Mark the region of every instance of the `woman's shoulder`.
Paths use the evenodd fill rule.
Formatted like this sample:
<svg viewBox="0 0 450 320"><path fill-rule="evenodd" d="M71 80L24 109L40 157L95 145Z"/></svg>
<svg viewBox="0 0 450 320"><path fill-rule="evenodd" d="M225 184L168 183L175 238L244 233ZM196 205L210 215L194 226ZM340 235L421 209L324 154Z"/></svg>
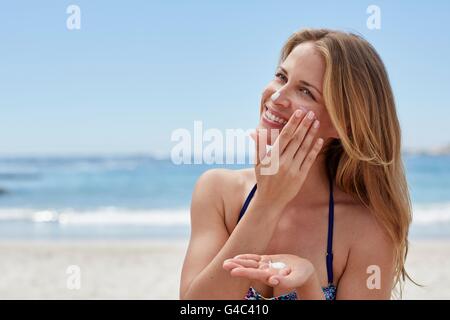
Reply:
<svg viewBox="0 0 450 320"><path fill-rule="evenodd" d="M193 202L202 201L206 201L208 207L215 207L220 213L226 224L228 229L232 230L243 202L248 193L256 182L256 180L253 168L235 170L220 168L214 168L204 172L199 178L194 189L193 198Z"/></svg>
<svg viewBox="0 0 450 320"><path fill-rule="evenodd" d="M221 168L213 168L215 169L210 169L201 174L197 181L194 192L202 190L202 195L207 195L207 196L221 201L228 204L230 199L236 199L236 197L246 192L256 181L253 167L249 168L236 170Z"/></svg>
<svg viewBox="0 0 450 320"><path fill-rule="evenodd" d="M202 187L211 188L215 190L220 190L225 191L225 190L245 188L250 184L255 183L255 177L253 168L249 168L236 170L221 168L213 168L215 169L210 169L201 174L196 184L200 184Z"/></svg>

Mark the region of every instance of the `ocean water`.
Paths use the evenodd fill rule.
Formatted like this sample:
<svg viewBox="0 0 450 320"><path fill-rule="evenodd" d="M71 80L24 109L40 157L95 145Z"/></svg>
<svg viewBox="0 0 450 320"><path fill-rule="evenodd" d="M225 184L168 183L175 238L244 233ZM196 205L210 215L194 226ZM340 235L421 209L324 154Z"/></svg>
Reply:
<svg viewBox="0 0 450 320"><path fill-rule="evenodd" d="M0 158L0 238L16 239L119 238L173 238L189 236L189 208L193 187L200 174L209 169L224 165L175 165L169 160L161 160L140 156L132 157L106 157ZM414 211L414 221L411 231L411 237L450 237L450 156L405 156L404 158ZM245 168L243 165L227 165L231 169Z"/></svg>

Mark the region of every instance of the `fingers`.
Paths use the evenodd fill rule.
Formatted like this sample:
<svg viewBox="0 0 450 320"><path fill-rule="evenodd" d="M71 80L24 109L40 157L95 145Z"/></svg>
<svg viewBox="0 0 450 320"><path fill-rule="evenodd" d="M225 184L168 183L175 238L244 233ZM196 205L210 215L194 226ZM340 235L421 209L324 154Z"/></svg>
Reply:
<svg viewBox="0 0 450 320"><path fill-rule="evenodd" d="M243 267L258 268L259 264L257 261L249 259L237 259L233 258L235 259L228 259L224 261L224 264L231 264Z"/></svg>
<svg viewBox="0 0 450 320"><path fill-rule="evenodd" d="M301 165L314 143L314 139L318 131L319 125L320 125L318 120L315 120L311 126L303 141L299 147L298 148L294 156L294 160L293 162L297 164L297 168L300 168Z"/></svg>
<svg viewBox="0 0 450 320"><path fill-rule="evenodd" d="M256 133L250 135L254 139L256 146L256 160L255 162L258 166L265 157L267 152L266 150L267 142L267 130L264 130L256 129Z"/></svg>
<svg viewBox="0 0 450 320"><path fill-rule="evenodd" d="M263 270L259 269L249 268L238 267L230 271L230 276L243 277L249 279L263 281L261 282L266 282L267 280L271 275L267 269Z"/></svg>
<svg viewBox="0 0 450 320"><path fill-rule="evenodd" d="M236 263L232 261L229 261L225 260L222 267L227 271L230 271L236 268L242 267L241 265Z"/></svg>
<svg viewBox="0 0 450 320"><path fill-rule="evenodd" d="M309 150L309 146L304 145L304 141L308 133L315 135L317 132L319 123L316 119L317 122L314 121L314 116L315 118L314 112L310 111L308 113L302 120L296 131L294 132L294 136L291 140L286 148L285 155L290 158L293 158L300 146L307 150ZM312 126L313 122L317 127Z"/></svg>
<svg viewBox="0 0 450 320"><path fill-rule="evenodd" d="M261 255L261 260L259 261L263 262L268 263L271 261L271 257L273 256L270 255Z"/></svg>
<svg viewBox="0 0 450 320"><path fill-rule="evenodd" d="M289 119L287 123L283 128L280 133L273 145L278 147L279 153L282 154L286 148L288 144L292 138L297 128L305 114L305 111L302 109L297 109L292 115Z"/></svg>
<svg viewBox="0 0 450 320"><path fill-rule="evenodd" d="M289 275L291 272L291 271L290 267L287 267L280 270L279 270L278 274L273 275L268 278L267 283L271 286L283 285L283 284L285 281L285 277Z"/></svg>
<svg viewBox="0 0 450 320"><path fill-rule="evenodd" d="M286 148L293 137L295 137L295 133L300 123L304 117L306 112L303 108L299 108L301 109L296 110L289 119L286 125L282 129L276 140L272 144L273 150L278 150L279 154L282 154ZM267 129L257 129L256 133L251 133L250 135L256 144L256 165L265 164L264 159L269 155L270 157L270 150L268 155L267 151L268 131Z"/></svg>
<svg viewBox="0 0 450 320"><path fill-rule="evenodd" d="M287 267L285 268L280 271L280 275L285 276L289 275L291 272L292 271L290 267Z"/></svg>
<svg viewBox="0 0 450 320"><path fill-rule="evenodd" d="M239 254L234 257L234 259L251 259L256 261L260 261L261 259L261 255L255 254Z"/></svg>
<svg viewBox="0 0 450 320"><path fill-rule="evenodd" d="M267 285L274 286L278 285L286 277L291 273L291 268L288 266L282 269L269 268L269 267L261 269L257 267L259 264L263 264L268 265L263 259L257 261L258 256L249 254L244 256L246 256L253 259L228 259L224 261L223 268L230 272L230 275L234 277L241 277L253 280L257 280L267 284ZM270 281L272 280L276 282Z"/></svg>
<svg viewBox="0 0 450 320"><path fill-rule="evenodd" d="M280 273L282 271L275 269L272 268L268 269L260 269L240 267L236 267L230 271L230 275L236 277L241 277L253 280L257 280L270 285L269 283L269 279L275 275ZM285 271L283 272L287 274L281 276L285 276L289 274L289 272Z"/></svg>
<svg viewBox="0 0 450 320"><path fill-rule="evenodd" d="M268 278L267 282L270 286L274 287L279 285L280 286L287 286L288 283L290 279L289 278L289 274L290 276L292 270L291 269L290 267L286 267L279 271L278 274L273 275Z"/></svg>

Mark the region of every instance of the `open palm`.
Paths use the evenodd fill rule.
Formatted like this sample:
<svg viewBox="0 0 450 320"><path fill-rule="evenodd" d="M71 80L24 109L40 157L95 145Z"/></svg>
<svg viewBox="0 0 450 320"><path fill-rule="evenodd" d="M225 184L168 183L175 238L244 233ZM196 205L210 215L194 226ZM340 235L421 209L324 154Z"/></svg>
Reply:
<svg viewBox="0 0 450 320"><path fill-rule="evenodd" d="M230 276L241 277L262 282L272 287L278 286L284 289L293 289L302 286L314 272L314 268L310 261L291 254L261 255L255 254L240 254L231 259L224 260L223 268L230 272ZM274 267L273 262L283 262L286 266L280 269Z"/></svg>

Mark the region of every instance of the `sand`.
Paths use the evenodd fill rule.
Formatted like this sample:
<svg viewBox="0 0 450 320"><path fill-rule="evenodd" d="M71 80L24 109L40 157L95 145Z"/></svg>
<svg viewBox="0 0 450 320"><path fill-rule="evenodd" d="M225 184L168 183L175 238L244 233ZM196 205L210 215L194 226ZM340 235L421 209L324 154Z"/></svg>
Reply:
<svg viewBox="0 0 450 320"><path fill-rule="evenodd" d="M152 240L138 241L26 241L0 241L0 299L179 299L179 282L183 260L188 243L188 239L175 241ZM404 291L403 299L450 299L450 241L421 241L411 241L411 248L407 263L407 269L413 278L427 287L421 288L408 284ZM69 266L75 266L76 274L78 266L80 273L79 282L77 282L74 273L67 274ZM76 289L78 283L80 289Z"/></svg>

